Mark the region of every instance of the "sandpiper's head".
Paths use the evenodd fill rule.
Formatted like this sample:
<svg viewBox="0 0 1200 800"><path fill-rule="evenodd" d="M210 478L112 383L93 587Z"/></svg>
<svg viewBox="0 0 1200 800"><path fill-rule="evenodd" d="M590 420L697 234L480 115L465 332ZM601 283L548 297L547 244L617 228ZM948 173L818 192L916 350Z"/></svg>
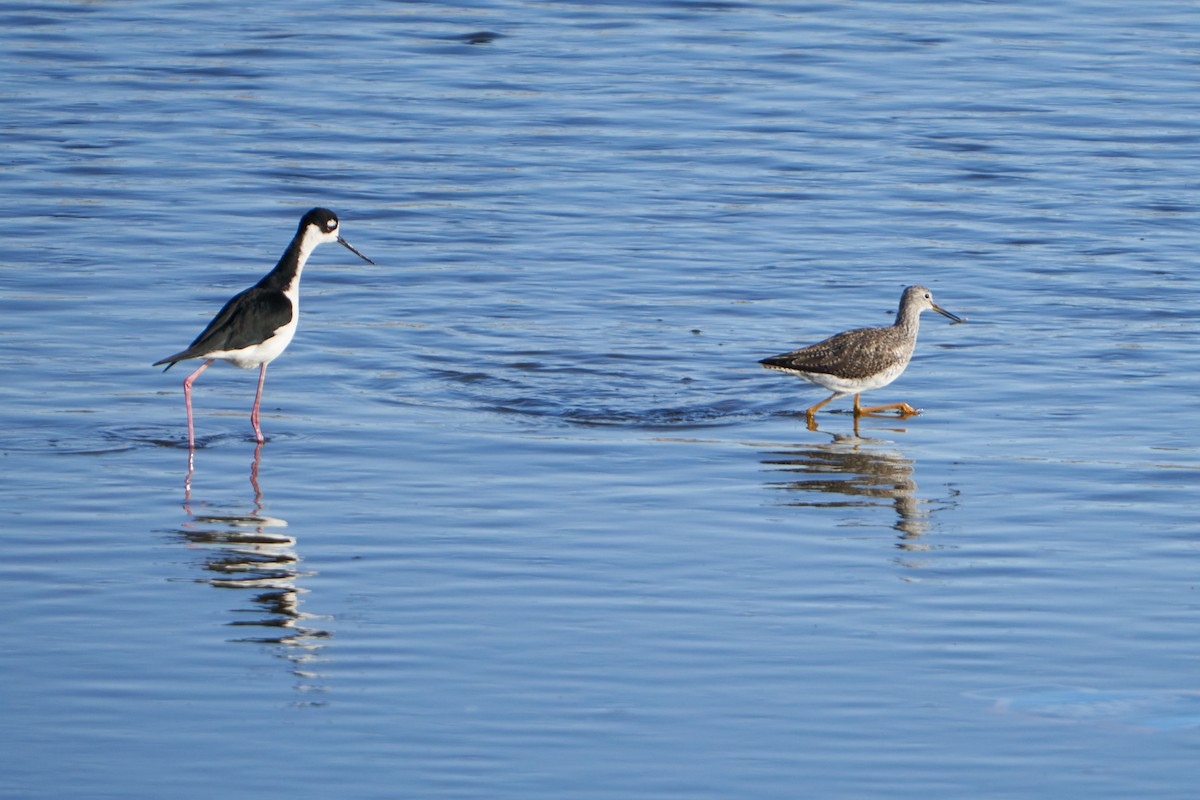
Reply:
<svg viewBox="0 0 1200 800"><path fill-rule="evenodd" d="M956 323L962 323L963 319L937 305L934 301L931 290L922 286L909 286L904 292L901 302L901 309L911 308L918 313L925 310L932 310L950 319Z"/></svg>
<svg viewBox="0 0 1200 800"><path fill-rule="evenodd" d="M299 233L314 247L318 244L328 242L337 242L345 247L368 263L375 263L358 251L340 236L340 223L336 214L328 209L318 207L310 210L302 217L299 227Z"/></svg>

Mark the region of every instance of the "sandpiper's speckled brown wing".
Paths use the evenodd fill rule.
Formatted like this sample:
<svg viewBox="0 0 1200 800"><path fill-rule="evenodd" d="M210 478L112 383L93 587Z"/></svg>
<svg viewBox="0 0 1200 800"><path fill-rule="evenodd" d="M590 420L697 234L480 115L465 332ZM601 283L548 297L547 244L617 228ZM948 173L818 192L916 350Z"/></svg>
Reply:
<svg viewBox="0 0 1200 800"><path fill-rule="evenodd" d="M871 377L896 361L904 358L904 336L891 327L850 329L808 347L760 360L762 366L787 371L827 374L851 380Z"/></svg>

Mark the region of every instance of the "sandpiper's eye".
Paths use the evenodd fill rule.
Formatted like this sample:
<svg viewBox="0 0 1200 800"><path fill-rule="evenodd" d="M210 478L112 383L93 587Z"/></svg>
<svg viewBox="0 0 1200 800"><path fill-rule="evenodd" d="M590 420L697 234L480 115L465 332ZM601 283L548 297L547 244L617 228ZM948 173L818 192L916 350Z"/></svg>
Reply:
<svg viewBox="0 0 1200 800"><path fill-rule="evenodd" d="M326 225L328 232L332 232L338 228L338 220L329 220Z"/></svg>

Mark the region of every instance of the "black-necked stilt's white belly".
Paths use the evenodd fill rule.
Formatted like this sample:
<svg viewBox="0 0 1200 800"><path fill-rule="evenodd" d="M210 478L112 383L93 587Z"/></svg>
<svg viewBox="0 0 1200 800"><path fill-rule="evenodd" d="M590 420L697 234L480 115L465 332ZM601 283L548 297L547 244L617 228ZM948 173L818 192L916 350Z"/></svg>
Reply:
<svg viewBox="0 0 1200 800"><path fill-rule="evenodd" d="M269 363L283 353L294 337L297 327L298 315L293 315L293 320L280 328L268 338L257 344L234 350L217 350L206 353L205 358L224 360L242 369L251 369Z"/></svg>

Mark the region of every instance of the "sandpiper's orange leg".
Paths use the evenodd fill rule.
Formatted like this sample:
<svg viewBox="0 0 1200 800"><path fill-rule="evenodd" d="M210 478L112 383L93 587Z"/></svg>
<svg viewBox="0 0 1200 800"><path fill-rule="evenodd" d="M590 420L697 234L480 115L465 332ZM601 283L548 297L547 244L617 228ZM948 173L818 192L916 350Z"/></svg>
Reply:
<svg viewBox="0 0 1200 800"><path fill-rule="evenodd" d="M836 398L843 396L843 393L836 392L829 397L806 410L806 416L810 430L815 428L815 415L818 410Z"/></svg>
<svg viewBox="0 0 1200 800"><path fill-rule="evenodd" d="M919 414L919 410L912 407L906 403L897 403L864 408L860 407L860 395L855 394L855 416L867 415L882 411L895 409L899 411L902 418Z"/></svg>

